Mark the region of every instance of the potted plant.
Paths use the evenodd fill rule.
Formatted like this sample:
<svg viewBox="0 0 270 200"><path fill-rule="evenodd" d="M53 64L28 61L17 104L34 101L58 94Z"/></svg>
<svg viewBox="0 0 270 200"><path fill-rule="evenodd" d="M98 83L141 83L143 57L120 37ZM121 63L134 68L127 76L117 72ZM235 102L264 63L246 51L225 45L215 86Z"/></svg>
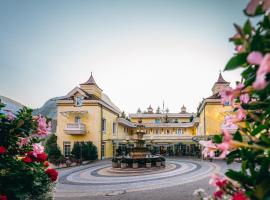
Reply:
<svg viewBox="0 0 270 200"><path fill-rule="evenodd" d="M126 158L122 158L121 161L121 168L126 168L127 164L127 162Z"/></svg>
<svg viewBox="0 0 270 200"><path fill-rule="evenodd" d="M164 166L165 166L166 159L164 158L166 157L162 157L160 158L161 160L161 165Z"/></svg>
<svg viewBox="0 0 270 200"><path fill-rule="evenodd" d="M151 159L152 158L146 158L146 168L151 168L151 161L152 163Z"/></svg>
<svg viewBox="0 0 270 200"><path fill-rule="evenodd" d="M156 167L161 167L161 160L162 159L158 158L156 160Z"/></svg>
<svg viewBox="0 0 270 200"><path fill-rule="evenodd" d="M138 160L137 159L133 159L132 167L134 168L138 168Z"/></svg>
<svg viewBox="0 0 270 200"><path fill-rule="evenodd" d="M118 159L114 158L112 160L112 166L113 168L117 168L118 166Z"/></svg>

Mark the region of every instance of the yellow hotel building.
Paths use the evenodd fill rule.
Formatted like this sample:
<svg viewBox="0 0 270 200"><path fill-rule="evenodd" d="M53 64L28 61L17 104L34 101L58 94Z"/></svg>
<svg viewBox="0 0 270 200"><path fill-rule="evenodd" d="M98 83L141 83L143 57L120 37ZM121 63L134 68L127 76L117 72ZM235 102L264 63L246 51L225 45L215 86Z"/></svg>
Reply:
<svg viewBox="0 0 270 200"><path fill-rule="evenodd" d="M220 133L220 126L223 122L224 115L231 111L231 107L221 105L220 100L219 91L225 87L229 87L229 83L225 81L220 73L218 81L214 85L212 91L214 95L203 100L198 109L198 113L189 113L184 105L178 113L171 113L167 110L158 108L154 111L150 105L146 112L141 112L140 109L135 113L129 114L129 118L123 117L120 110L101 89L97 84L91 74L90 78L84 83L70 91L66 96L57 101L57 128L58 144L65 156L69 156L74 143L80 141L91 141L97 146L99 159L110 158L117 154L120 150L125 151L126 149L134 147L134 142L138 139L136 135L138 121L143 125L145 134L143 137L145 144L153 153L171 155L194 155L194 153L199 147L194 137L210 135Z"/></svg>

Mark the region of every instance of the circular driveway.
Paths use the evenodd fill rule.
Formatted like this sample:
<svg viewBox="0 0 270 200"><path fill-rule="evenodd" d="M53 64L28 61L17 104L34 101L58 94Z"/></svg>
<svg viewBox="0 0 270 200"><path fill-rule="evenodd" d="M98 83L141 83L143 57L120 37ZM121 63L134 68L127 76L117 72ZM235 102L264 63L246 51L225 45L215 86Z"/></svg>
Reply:
<svg viewBox="0 0 270 200"><path fill-rule="evenodd" d="M206 178L214 172L219 172L219 166L213 163L196 160L186 159L188 160L178 159L167 159L166 166L165 168L152 169L145 171L140 169L127 171L127 170L115 170L111 168L111 161L101 161L85 166L78 167L66 170L60 172L60 177L58 181L55 197L71 197L90 196L103 195L110 196L137 191L144 191L169 187L190 183Z"/></svg>

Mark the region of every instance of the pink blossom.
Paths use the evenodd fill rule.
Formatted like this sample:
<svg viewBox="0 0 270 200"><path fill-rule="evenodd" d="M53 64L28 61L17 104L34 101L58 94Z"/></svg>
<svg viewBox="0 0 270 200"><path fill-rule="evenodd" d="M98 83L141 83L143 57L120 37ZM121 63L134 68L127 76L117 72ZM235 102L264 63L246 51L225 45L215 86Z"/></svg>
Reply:
<svg viewBox="0 0 270 200"><path fill-rule="evenodd" d="M245 119L246 119L247 114L246 110L244 110L241 106L237 106L238 108L236 118L237 121L239 122Z"/></svg>
<svg viewBox="0 0 270 200"><path fill-rule="evenodd" d="M7 114L7 118L9 121L13 121L15 118L15 117L14 113L10 110L6 110Z"/></svg>
<svg viewBox="0 0 270 200"><path fill-rule="evenodd" d="M214 192L214 197L217 198L222 198L223 192L221 190L217 190L219 191Z"/></svg>
<svg viewBox="0 0 270 200"><path fill-rule="evenodd" d="M236 52L241 53L245 51L245 49L243 45L238 45L235 47L235 51L238 51Z"/></svg>
<svg viewBox="0 0 270 200"><path fill-rule="evenodd" d="M37 143L33 144L33 156L37 157L38 154L40 154L44 153L44 147L41 145Z"/></svg>
<svg viewBox="0 0 270 200"><path fill-rule="evenodd" d="M264 0L263 6L263 10L266 11L270 8L270 0Z"/></svg>
<svg viewBox="0 0 270 200"><path fill-rule="evenodd" d="M264 79L266 78L266 74L257 74L255 82L253 82L253 85L252 85L254 89L259 90L263 90L268 84L268 82Z"/></svg>
<svg viewBox="0 0 270 200"><path fill-rule="evenodd" d="M226 116L224 120L224 125L223 123L222 129L225 130L229 131L232 130L236 130L238 127L235 123L238 121L235 116L229 115L230 116Z"/></svg>
<svg viewBox="0 0 270 200"><path fill-rule="evenodd" d="M242 192L238 192L233 195L231 200L248 200L249 198L243 193L245 192L240 191Z"/></svg>
<svg viewBox="0 0 270 200"><path fill-rule="evenodd" d="M231 142L232 138L232 135L226 130L222 130L223 134L223 141L230 142Z"/></svg>
<svg viewBox="0 0 270 200"><path fill-rule="evenodd" d="M234 103L234 99L238 97L240 94L242 89L245 87L243 83L239 83L236 87L235 89L227 88L220 92L221 98L221 102L224 106L228 101L232 106Z"/></svg>
<svg viewBox="0 0 270 200"><path fill-rule="evenodd" d="M254 51L250 53L247 58L248 63L256 65L260 65L261 61L263 60L263 56L261 52L255 51Z"/></svg>
<svg viewBox="0 0 270 200"><path fill-rule="evenodd" d="M259 68L256 73L256 79L254 83L253 82L253 87L257 90L261 90L265 88L267 86L268 82L266 80L266 76L269 72L270 74L270 53L269 53L267 54L266 54L260 64Z"/></svg>
<svg viewBox="0 0 270 200"><path fill-rule="evenodd" d="M47 126L46 119L46 118L41 116L40 114L37 119L38 124L37 133L37 134L42 135L46 135L50 133L51 129L51 123L47 123L49 124Z"/></svg>
<svg viewBox="0 0 270 200"><path fill-rule="evenodd" d="M229 181L225 178L224 178L220 175L216 173L212 174L212 176L209 182L209 184L215 187L222 188L226 186L228 182Z"/></svg>
<svg viewBox="0 0 270 200"><path fill-rule="evenodd" d="M29 140L28 138L21 138L20 141L19 146L21 147L27 144L28 144Z"/></svg>
<svg viewBox="0 0 270 200"><path fill-rule="evenodd" d="M250 15L254 15L258 6L260 5L258 4L262 1L260 0L251 0L249 4L247 5L246 9L246 13Z"/></svg>
<svg viewBox="0 0 270 200"><path fill-rule="evenodd" d="M250 97L248 93L247 93L240 95L240 100L241 102L246 104L250 101Z"/></svg>
<svg viewBox="0 0 270 200"><path fill-rule="evenodd" d="M217 148L222 151L221 156L220 154L219 158L223 158L222 159L226 157L226 156L229 152L230 145L232 140L233 139L231 134L226 130L223 130L223 140L221 144L217 144Z"/></svg>
<svg viewBox="0 0 270 200"><path fill-rule="evenodd" d="M217 149L216 145L210 140L208 141L201 141L199 142L204 148L202 152L202 155L203 153L204 157L208 157L208 156L212 158L213 157L215 156L215 152Z"/></svg>
<svg viewBox="0 0 270 200"><path fill-rule="evenodd" d="M230 142L224 142L220 144L217 144L217 148L222 151L221 155L218 157L223 159L226 158L227 154L231 151L229 151L230 147Z"/></svg>
<svg viewBox="0 0 270 200"><path fill-rule="evenodd" d="M229 102L231 104L233 104L234 98L233 94L233 90L228 88L220 92L221 98L221 103L224 105Z"/></svg>

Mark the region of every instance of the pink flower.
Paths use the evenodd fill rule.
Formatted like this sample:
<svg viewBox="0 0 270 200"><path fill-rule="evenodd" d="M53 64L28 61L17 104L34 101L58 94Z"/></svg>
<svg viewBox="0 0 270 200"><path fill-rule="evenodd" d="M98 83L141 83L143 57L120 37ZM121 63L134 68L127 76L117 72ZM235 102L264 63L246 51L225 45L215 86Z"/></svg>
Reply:
<svg viewBox="0 0 270 200"><path fill-rule="evenodd" d="M0 195L0 200L8 200L7 196L3 194Z"/></svg>
<svg viewBox="0 0 270 200"><path fill-rule="evenodd" d="M244 110L241 106L237 106L238 108L236 118L237 121L239 122L245 119L246 119L247 114L246 110Z"/></svg>
<svg viewBox="0 0 270 200"><path fill-rule="evenodd" d="M27 157L22 158L22 161L26 163L30 163L34 161L31 159L31 158L27 156Z"/></svg>
<svg viewBox="0 0 270 200"><path fill-rule="evenodd" d="M20 141L19 146L21 147L27 144L28 144L29 140L28 138L21 138Z"/></svg>
<svg viewBox="0 0 270 200"><path fill-rule="evenodd" d="M264 0L263 6L263 10L266 11L270 8L270 0Z"/></svg>
<svg viewBox="0 0 270 200"><path fill-rule="evenodd" d="M40 115L36 118L33 119L36 119L38 123L37 134L42 135L46 135L50 133L51 129L51 123L48 123L48 126L46 122L46 118L45 118Z"/></svg>
<svg viewBox="0 0 270 200"><path fill-rule="evenodd" d="M224 120L224 125L223 123L222 129L225 130L230 131L238 129L238 127L235 123L238 121L235 116L229 115L230 116L226 116Z"/></svg>
<svg viewBox="0 0 270 200"><path fill-rule="evenodd" d="M209 184L216 187L221 188L225 187L227 185L228 181L226 178L224 178L218 174L214 173L216 174L212 174L212 176L209 182Z"/></svg>
<svg viewBox="0 0 270 200"><path fill-rule="evenodd" d="M219 157L219 158L224 159L226 157L229 152L230 147L232 139L232 135L226 130L223 130L223 140L221 144L217 144L217 148L222 152L220 156Z"/></svg>
<svg viewBox="0 0 270 200"><path fill-rule="evenodd" d="M44 153L44 147L41 145L36 143L34 144L33 145L33 154L32 152L33 156L37 157L38 154L40 154Z"/></svg>
<svg viewBox="0 0 270 200"><path fill-rule="evenodd" d="M221 98L221 102L224 106L225 105L228 103L233 104L234 98L233 94L233 90L232 89L228 89L228 88L220 92Z"/></svg>
<svg viewBox="0 0 270 200"><path fill-rule="evenodd" d="M212 158L213 157L215 156L215 152L217 149L216 145L210 140L208 141L199 141L199 145L200 143L204 148L202 152L202 154L205 156L203 157L208 157L208 156Z"/></svg>
<svg viewBox="0 0 270 200"><path fill-rule="evenodd" d="M251 0L249 4L247 5L246 9L245 9L247 14L252 15L254 15L259 4L261 0Z"/></svg>
<svg viewBox="0 0 270 200"><path fill-rule="evenodd" d="M0 154L2 154L6 153L7 149L3 146L0 146Z"/></svg>
<svg viewBox="0 0 270 200"><path fill-rule="evenodd" d="M268 84L268 82L266 80L266 76L269 72L270 74L270 52L263 57L263 59L260 64L259 68L256 73L256 79L254 83L253 82L253 87L257 90L261 90L265 88Z"/></svg>
<svg viewBox="0 0 270 200"><path fill-rule="evenodd" d="M7 118L9 121L13 121L15 118L15 117L14 113L10 110L6 110L7 114Z"/></svg>
<svg viewBox="0 0 270 200"><path fill-rule="evenodd" d="M248 63L256 65L260 65L261 61L263 60L263 56L261 52L255 51L254 51L250 53L247 58Z"/></svg>
<svg viewBox="0 0 270 200"><path fill-rule="evenodd" d="M236 87L235 89L227 88L220 92L221 98L221 102L224 106L227 102L229 102L231 106L232 105L234 104L234 99L238 97L241 93L241 90L245 87L243 83L239 83Z"/></svg>
<svg viewBox="0 0 270 200"><path fill-rule="evenodd" d="M240 101L243 103L247 104L250 100L250 97L248 93L244 94L243 93L240 97Z"/></svg>
<svg viewBox="0 0 270 200"><path fill-rule="evenodd" d="M268 84L268 82L264 79L266 78L266 74L257 74L255 82L253 82L253 85L252 85L254 89L259 90L263 90Z"/></svg>
<svg viewBox="0 0 270 200"><path fill-rule="evenodd" d="M243 45L238 45L235 47L235 51L238 51L236 52L241 53L245 51L245 49Z"/></svg>
<svg viewBox="0 0 270 200"><path fill-rule="evenodd" d="M219 190L215 192L214 193L214 197L217 198L222 198L223 192Z"/></svg>
<svg viewBox="0 0 270 200"><path fill-rule="evenodd" d="M248 197L242 192L238 192L236 193L232 196L232 200L248 200Z"/></svg>
<svg viewBox="0 0 270 200"><path fill-rule="evenodd" d="M217 148L222 151L221 152L221 153L219 157L219 158L223 159L226 158L227 154L229 154L230 150L229 152L230 147L230 143L228 142L224 142L220 144L217 144Z"/></svg>

